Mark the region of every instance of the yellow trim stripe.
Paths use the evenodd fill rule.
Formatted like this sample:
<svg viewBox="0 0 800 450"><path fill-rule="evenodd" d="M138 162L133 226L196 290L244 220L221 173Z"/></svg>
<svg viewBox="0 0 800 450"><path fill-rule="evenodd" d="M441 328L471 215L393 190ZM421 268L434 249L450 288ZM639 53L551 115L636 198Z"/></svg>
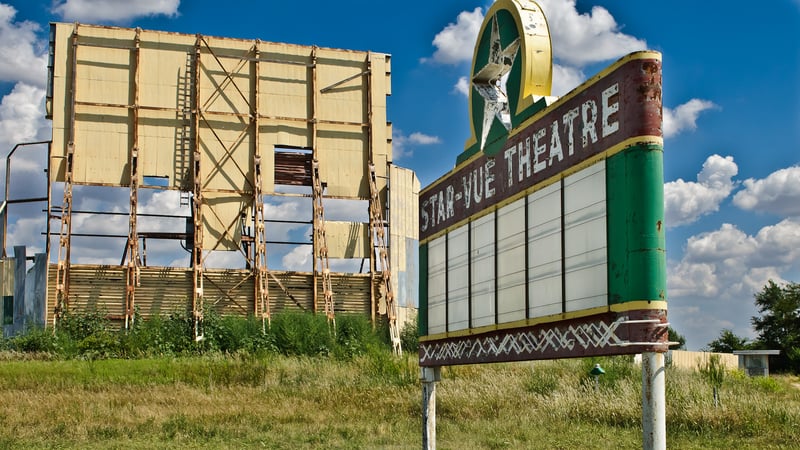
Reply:
<svg viewBox="0 0 800 450"><path fill-rule="evenodd" d="M554 323L566 320L581 318L589 316L611 312L618 313L637 310L667 310L667 302L660 300L656 301L639 300L571 312L557 314L511 322L455 331L418 337L420 342L425 342L458 337L463 337L482 334L494 331L507 330L528 327L548 323Z"/></svg>

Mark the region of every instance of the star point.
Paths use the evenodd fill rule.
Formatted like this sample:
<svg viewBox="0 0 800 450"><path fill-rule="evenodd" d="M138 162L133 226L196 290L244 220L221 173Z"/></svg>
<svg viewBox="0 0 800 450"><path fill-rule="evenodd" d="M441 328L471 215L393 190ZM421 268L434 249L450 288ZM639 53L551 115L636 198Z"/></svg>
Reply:
<svg viewBox="0 0 800 450"><path fill-rule="evenodd" d="M472 78L473 87L484 100L484 106L481 141L481 150L485 148L490 128L496 118L506 129L510 130L512 125L508 100L506 92L506 79L518 53L520 42L519 37L504 48L502 47L496 15L492 20L490 50L487 62Z"/></svg>

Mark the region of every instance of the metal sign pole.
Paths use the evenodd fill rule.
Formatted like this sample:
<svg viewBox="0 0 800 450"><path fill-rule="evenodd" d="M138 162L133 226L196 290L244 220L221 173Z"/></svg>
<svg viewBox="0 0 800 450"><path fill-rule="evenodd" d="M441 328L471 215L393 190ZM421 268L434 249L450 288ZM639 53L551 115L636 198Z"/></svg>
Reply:
<svg viewBox="0 0 800 450"><path fill-rule="evenodd" d="M642 356L642 410L643 432L643 450L666 450L665 384L665 376L664 353L646 352Z"/></svg>
<svg viewBox="0 0 800 450"><path fill-rule="evenodd" d="M435 450L436 446L436 382L440 381L441 367L422 367L421 372L422 394L422 446L423 450Z"/></svg>

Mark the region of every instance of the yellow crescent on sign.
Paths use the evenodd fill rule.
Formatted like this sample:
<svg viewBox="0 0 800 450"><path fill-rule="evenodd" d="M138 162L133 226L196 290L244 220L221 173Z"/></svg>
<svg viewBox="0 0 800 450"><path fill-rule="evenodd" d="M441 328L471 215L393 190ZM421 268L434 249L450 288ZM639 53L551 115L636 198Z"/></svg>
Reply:
<svg viewBox="0 0 800 450"><path fill-rule="evenodd" d="M476 131L476 120L483 121L482 117L476 117L476 113L485 115L485 112L472 111L472 96L481 91L475 87L476 81L495 81L493 80L481 80L485 68L476 68L478 49L487 45L500 44L482 40L487 27L497 26L495 15L500 11L507 11L513 18L518 36L518 50L515 55L521 65L521 73L520 86L513 91L518 91L517 110L508 112L514 116L529 107L541 97L550 96L552 83L552 49L548 25L542 9L536 2L529 0L497 0L487 12L480 30L473 55L469 95L471 136L465 144L465 150L478 143Z"/></svg>

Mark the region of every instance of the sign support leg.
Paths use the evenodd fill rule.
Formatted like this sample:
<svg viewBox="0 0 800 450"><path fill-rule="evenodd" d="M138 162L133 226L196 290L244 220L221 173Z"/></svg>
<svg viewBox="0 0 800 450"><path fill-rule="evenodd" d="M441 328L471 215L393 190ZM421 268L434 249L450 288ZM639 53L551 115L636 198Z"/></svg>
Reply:
<svg viewBox="0 0 800 450"><path fill-rule="evenodd" d="M435 450L436 446L436 382L440 380L441 367L421 367L421 373L422 395L422 446L423 450Z"/></svg>
<svg viewBox="0 0 800 450"><path fill-rule="evenodd" d="M665 376L664 353L646 352L642 354L642 409L643 431L643 450L663 450L667 449L666 442L665 392Z"/></svg>

